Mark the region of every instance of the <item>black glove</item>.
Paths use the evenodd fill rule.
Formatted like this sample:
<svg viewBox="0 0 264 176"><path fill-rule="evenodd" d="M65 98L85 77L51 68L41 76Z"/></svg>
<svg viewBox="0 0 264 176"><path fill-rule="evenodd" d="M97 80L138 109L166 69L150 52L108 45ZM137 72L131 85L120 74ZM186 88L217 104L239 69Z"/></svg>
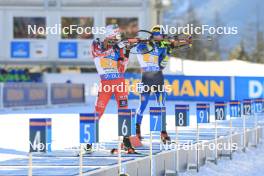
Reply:
<svg viewBox="0 0 264 176"><path fill-rule="evenodd" d="M126 58L129 58L130 50L131 49L126 49L125 52L125 54L124 54Z"/></svg>

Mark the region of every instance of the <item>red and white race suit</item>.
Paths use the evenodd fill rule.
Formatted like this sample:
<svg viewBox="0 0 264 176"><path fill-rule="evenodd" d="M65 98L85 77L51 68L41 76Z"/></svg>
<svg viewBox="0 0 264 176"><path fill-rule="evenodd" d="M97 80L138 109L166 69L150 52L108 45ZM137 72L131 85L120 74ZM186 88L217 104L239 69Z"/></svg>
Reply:
<svg viewBox="0 0 264 176"><path fill-rule="evenodd" d="M125 82L124 75L128 61L128 57L125 57L124 50L117 47L109 46L111 47L105 48L103 47L103 43L97 40L92 43L92 52L93 58L97 71L100 76L101 80L95 107L95 112L97 112L100 119L103 114L108 103L112 95L114 94L119 109L125 108L124 109L128 107L128 93Z"/></svg>

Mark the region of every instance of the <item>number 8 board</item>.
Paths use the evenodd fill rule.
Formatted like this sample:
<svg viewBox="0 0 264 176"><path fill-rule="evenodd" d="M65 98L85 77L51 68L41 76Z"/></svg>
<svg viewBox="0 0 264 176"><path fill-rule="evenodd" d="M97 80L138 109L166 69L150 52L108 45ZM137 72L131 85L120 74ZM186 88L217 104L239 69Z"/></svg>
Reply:
<svg viewBox="0 0 264 176"><path fill-rule="evenodd" d="M189 105L175 105L175 125L178 126L189 126Z"/></svg>

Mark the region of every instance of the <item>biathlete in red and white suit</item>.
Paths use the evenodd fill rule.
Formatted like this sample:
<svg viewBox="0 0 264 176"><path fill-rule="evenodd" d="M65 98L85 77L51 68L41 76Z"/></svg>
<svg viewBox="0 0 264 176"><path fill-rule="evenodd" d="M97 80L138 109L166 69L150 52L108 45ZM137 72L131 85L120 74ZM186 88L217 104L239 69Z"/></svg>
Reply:
<svg viewBox="0 0 264 176"><path fill-rule="evenodd" d="M105 40L101 41L97 38L92 44L92 52L93 58L96 68L101 80L95 107L95 111L99 116L101 118L110 99L113 94L114 94L119 109L125 108L124 109L128 108L128 92L126 89L124 74L126 67L128 63L129 51L124 48L121 48L117 45L110 45L108 41L117 41L121 39L121 34L118 25L107 25L106 28ZM128 137L124 137L124 145L126 150L130 153L134 153L134 150L130 142Z"/></svg>
<svg viewBox="0 0 264 176"><path fill-rule="evenodd" d="M92 52L93 58L97 71L100 76L101 81L95 108L95 110L99 115L100 119L103 114L108 103L112 95L114 94L117 103L119 108L128 108L128 93L126 89L124 75L128 61L129 52L122 48L120 48L116 45L109 45L109 40L115 40L120 37L120 33L119 29L117 25L110 25L106 27L106 37L103 42L98 39L95 40L92 45Z"/></svg>

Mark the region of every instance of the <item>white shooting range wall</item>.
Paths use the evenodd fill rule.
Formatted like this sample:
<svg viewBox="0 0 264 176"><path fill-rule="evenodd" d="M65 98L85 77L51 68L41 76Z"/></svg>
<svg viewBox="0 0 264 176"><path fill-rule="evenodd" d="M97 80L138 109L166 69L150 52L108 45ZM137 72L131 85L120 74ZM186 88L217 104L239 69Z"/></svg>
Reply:
<svg viewBox="0 0 264 176"><path fill-rule="evenodd" d="M153 158L155 161L155 166L156 176L164 176L168 170L173 171L175 170L175 160L174 162L175 151L164 151L154 156ZM128 174L131 176L142 176L151 175L150 170L151 170L150 165L150 157L139 158L133 161L130 161L125 164L126 172ZM196 163L196 150L192 149L186 150L180 149L178 153L179 157L178 159L179 163L179 172L183 172L188 170L188 165L191 164ZM248 147L252 144L260 143L261 140L263 140L263 126L257 128L257 130L253 129L248 129L246 133L246 147ZM90 172L83 175L95 176L118 175L118 166L113 166L113 167L96 171ZM207 159L211 157L214 153L206 146L204 150L200 150L199 155L199 167L201 167L207 163ZM239 151L243 148L243 133L239 133L231 135L233 142L238 144ZM229 136L224 136L217 139L217 143L220 143L226 146L229 142ZM221 154L225 154L229 152L229 150L219 150L217 155L219 160L221 158ZM205 145L209 145L216 141L213 140L201 142ZM257 134L257 142L255 139L256 132ZM232 151L235 152L237 151Z"/></svg>
<svg viewBox="0 0 264 176"><path fill-rule="evenodd" d="M46 0L48 1L40 0L28 0L24 1L18 0L1 0L0 5L0 27L1 25L0 34L0 64L19 64L30 65L34 64L41 65L80 65L93 66L90 53L90 46L92 39L87 40L69 39L61 39L60 33L56 35L52 34L48 34L46 39L13 39L13 17L45 17L47 26L51 27L57 24L61 24L61 17L93 17L94 21L94 27L105 27L105 22L107 17L136 18L138 19L138 24L139 28L149 30L151 26L155 24L156 20L156 10L154 2L155 1L149 0L140 1L142 0L115 1L109 0L96 1L88 0L87 1L81 0ZM30 43L30 47L38 46L45 53L43 57L31 56L28 58L11 58L11 42L15 41L25 41ZM60 41L77 42L78 46L82 46L87 54L87 55L73 59L60 59L58 55L58 45ZM95 35L94 38L100 37L101 39L102 35Z"/></svg>

